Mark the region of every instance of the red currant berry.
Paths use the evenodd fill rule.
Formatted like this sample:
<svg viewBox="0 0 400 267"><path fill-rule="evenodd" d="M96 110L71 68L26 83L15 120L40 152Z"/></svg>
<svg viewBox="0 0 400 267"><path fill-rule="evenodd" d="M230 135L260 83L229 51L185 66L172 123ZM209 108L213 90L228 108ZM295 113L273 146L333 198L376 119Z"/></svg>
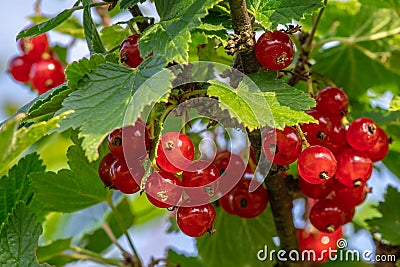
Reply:
<svg viewBox="0 0 400 267"><path fill-rule="evenodd" d="M138 182L143 176L145 172L143 165L139 161L131 167L127 166L124 160L118 159L111 165L111 173L112 177L111 180L115 187L122 192L126 194L132 194L137 192L140 190L140 186Z"/></svg>
<svg viewBox="0 0 400 267"><path fill-rule="evenodd" d="M18 56L12 59L9 67L10 73L15 80L21 82L25 83L29 81L29 77L31 66L32 68L33 61L29 59L26 55L22 55L24 56Z"/></svg>
<svg viewBox="0 0 400 267"><path fill-rule="evenodd" d="M344 206L345 205L346 205L351 208L351 207L355 207L359 205L365 200L367 195L370 191L370 188L365 184L360 185L362 186L354 187L349 187L344 185L339 182L336 181L334 187L333 186L334 194L334 198L338 201L342 201Z"/></svg>
<svg viewBox="0 0 400 267"><path fill-rule="evenodd" d="M366 152L368 158L369 158L374 162L376 162L384 159L388 153L389 149L389 140L385 132L385 131L380 128L377 129L379 137L377 141L374 146L370 149L365 151L365 154Z"/></svg>
<svg viewBox="0 0 400 267"><path fill-rule="evenodd" d="M218 184L216 180L220 177L219 172L215 165L206 161L201 160L192 163L188 168L188 169L182 172L182 185L189 188L186 189L186 192L191 200L191 202L198 201L202 202L204 201L206 202L217 193Z"/></svg>
<svg viewBox="0 0 400 267"><path fill-rule="evenodd" d="M138 67L143 60L140 56L140 53L138 48L139 44L138 45L138 40L140 36L139 34L135 34L135 35L130 36L123 40L120 47L120 54L121 62L133 68L134 68Z"/></svg>
<svg viewBox="0 0 400 267"><path fill-rule="evenodd" d="M261 35L256 43L255 48L255 54L258 62L265 68L271 70L281 70L285 68L290 65L294 58L294 46L290 38L286 33L279 31L267 31Z"/></svg>
<svg viewBox="0 0 400 267"><path fill-rule="evenodd" d="M164 171L152 173L147 179L145 185L145 189L146 195L149 201L155 206L161 208L167 208L171 207L176 206L180 199L182 194L182 190L181 188L182 184L180 179L174 174Z"/></svg>
<svg viewBox="0 0 400 267"><path fill-rule="evenodd" d="M322 113L328 115L329 117L333 117L342 118L348 114L348 98L345 92L341 89L336 87L331 86L325 88L317 93L315 98L316 102L316 109Z"/></svg>
<svg viewBox="0 0 400 267"><path fill-rule="evenodd" d="M117 159L110 153L108 153L108 154L104 156L100 162L98 169L98 171L100 178L106 187L111 187L113 186L111 174L111 170L110 170L112 165Z"/></svg>
<svg viewBox="0 0 400 267"><path fill-rule="evenodd" d="M373 167L372 162L367 156L366 153L351 148L347 148L341 152L337 155L338 167L336 174L336 177L338 181L346 186L351 187L356 186L360 186L368 180L371 176Z"/></svg>
<svg viewBox="0 0 400 267"><path fill-rule="evenodd" d="M49 44L48 39L46 34L42 34L35 37L29 37L20 39L20 43L19 43L21 51L29 58L32 60L37 60L41 58L44 53L49 51Z"/></svg>
<svg viewBox="0 0 400 267"><path fill-rule="evenodd" d="M349 145L355 149L362 151L368 150L373 148L379 137L378 127L374 121L368 118L359 118L351 123L347 131L346 138Z"/></svg>
<svg viewBox="0 0 400 267"><path fill-rule="evenodd" d="M233 192L233 197L232 201L235 214L243 218L253 218L259 215L266 209L268 201L268 194L266 189L261 183L254 192L249 192L249 188L251 180L249 179L243 179L237 184L236 188Z"/></svg>
<svg viewBox="0 0 400 267"><path fill-rule="evenodd" d="M188 168L192 161L194 157L194 146L190 138L185 135L178 132L170 132L163 135L160 140L158 145L156 163L164 170L170 172L179 172L183 170Z"/></svg>
<svg viewBox="0 0 400 267"><path fill-rule="evenodd" d="M326 147L334 153L338 152L346 147L346 132L345 127L341 124L340 120L336 118L332 118L322 114L319 110L311 110L306 112L319 122L318 124L312 123L302 124L301 127L302 131L306 134L306 138L310 145L320 145Z"/></svg>
<svg viewBox="0 0 400 267"><path fill-rule="evenodd" d="M323 232L331 233L338 229L347 222L349 217L351 217L354 213L354 208L350 210L345 207L341 202L335 200L329 199L321 199L313 206L310 212L310 221L314 227Z"/></svg>
<svg viewBox="0 0 400 267"><path fill-rule="evenodd" d="M327 196L332 192L335 183L335 179L328 179L325 183L319 184L312 184L305 181L300 176L299 181L299 185L300 189L304 195L310 198L317 199L325 198Z"/></svg>
<svg viewBox="0 0 400 267"><path fill-rule="evenodd" d="M64 68L60 62L54 59L43 59L33 64L30 73L30 80L33 88L39 92L39 94L42 94L57 86L58 86L65 82Z"/></svg>
<svg viewBox="0 0 400 267"><path fill-rule="evenodd" d="M243 160L240 156L236 154L232 154L231 152L224 150L226 151L221 151L217 153L214 159L213 163L217 168L221 174L227 169L230 164L232 168L239 171L242 170L244 171L246 168L245 164Z"/></svg>
<svg viewBox="0 0 400 267"><path fill-rule="evenodd" d="M301 137L297 131L292 127L287 127L282 130L270 129L266 134L264 138L263 145L263 150L265 154L267 159L278 165L287 165L295 161L298 157L302 149L302 141Z"/></svg>
<svg viewBox="0 0 400 267"><path fill-rule="evenodd" d="M335 157L332 152L328 149L324 147L318 145L314 145L307 148L302 151L299 156L297 166L299 174L306 182L313 184L320 184L326 182L326 180L330 179L334 176L336 172L337 164Z"/></svg>
<svg viewBox="0 0 400 267"><path fill-rule="evenodd" d="M236 188L233 188L233 189L223 196L218 200L220 205L226 213L233 215L236 215L235 208L234 210L233 203L233 199Z"/></svg>
<svg viewBox="0 0 400 267"><path fill-rule="evenodd" d="M312 253L309 259L306 259L310 262L315 262L322 263L328 261L330 254L326 252L330 251L333 253L337 250L337 241L343 237L342 228L338 229L338 230L331 233L326 233L316 230L310 233L303 229L297 229L297 234L301 251L312 251L315 253L315 257L311 257ZM333 256L334 254L331 254Z"/></svg>
<svg viewBox="0 0 400 267"><path fill-rule="evenodd" d="M176 215L177 221L178 226L183 233L189 236L194 237L199 237L209 231L213 224L215 220L216 214L214 207L210 203L203 205L199 206L187 207L178 207Z"/></svg>
<svg viewBox="0 0 400 267"><path fill-rule="evenodd" d="M140 119L135 122L135 124L116 129L109 134L107 139L108 141L108 146L112 154L119 159L123 159L136 161L145 157L150 147L150 140L148 131L145 124Z"/></svg>

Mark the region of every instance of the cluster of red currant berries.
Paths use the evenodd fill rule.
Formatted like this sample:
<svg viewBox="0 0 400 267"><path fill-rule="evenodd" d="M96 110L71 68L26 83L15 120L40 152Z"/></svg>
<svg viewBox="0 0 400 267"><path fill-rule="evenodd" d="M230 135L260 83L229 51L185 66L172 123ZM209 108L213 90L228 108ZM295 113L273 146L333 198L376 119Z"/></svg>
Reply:
<svg viewBox="0 0 400 267"><path fill-rule="evenodd" d="M149 134L145 124L139 119L134 125L116 129L108 135L108 144L110 151L101 161L99 167L99 175L105 186L115 189L127 194L131 194L141 191L145 192L147 198L156 207L170 209L176 207L176 217L177 223L182 232L193 237L198 237L208 232L212 233L216 212L212 203L217 195L221 193L224 187L232 190L219 200L220 205L227 213L236 215L245 218L252 218L259 215L265 210L268 200L267 191L263 184L257 184L257 190L249 192L250 179L245 176L252 173L250 168L239 155L233 154L228 151L219 151L213 160L199 160L193 161L195 152L194 146L190 138L184 134L177 132L168 132L161 136L157 149L156 163L158 171L154 171L144 179L145 171L142 162L145 158L150 148ZM238 173L244 173L237 181L233 181L229 178L237 177Z"/></svg>
<svg viewBox="0 0 400 267"><path fill-rule="evenodd" d="M316 94L316 107L307 113L318 120L319 124L314 123L304 124L300 127L309 145L302 151L302 137L295 128L287 127L283 130L271 130L266 134L263 145L263 149L267 158L277 165L287 165L297 160L297 167L300 178L299 186L304 195L313 199L318 199L312 207L309 213L309 219L313 226L321 232L332 233L346 223L351 221L355 211L355 207L363 202L370 190L366 184L372 173L372 163L383 159L387 155L389 147L389 140L385 132L372 120L368 118L360 118L353 121L347 129L341 122L342 118L348 114L348 99L344 91L336 87L327 87Z"/></svg>
<svg viewBox="0 0 400 267"><path fill-rule="evenodd" d="M42 34L35 37L22 38L19 42L19 47L22 52L22 55L16 56L10 61L9 68L10 73L15 80L24 83L28 83L37 91L42 94L55 87L65 82L64 68L61 62L56 58L49 45L47 34Z"/></svg>

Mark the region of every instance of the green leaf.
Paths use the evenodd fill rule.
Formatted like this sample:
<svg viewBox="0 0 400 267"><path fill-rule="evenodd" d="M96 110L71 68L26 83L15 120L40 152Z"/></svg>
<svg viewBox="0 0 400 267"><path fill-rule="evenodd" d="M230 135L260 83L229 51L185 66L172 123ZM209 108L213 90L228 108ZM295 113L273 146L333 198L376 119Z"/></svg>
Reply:
<svg viewBox="0 0 400 267"><path fill-rule="evenodd" d="M400 123L399 121L396 123L391 122L388 126L384 126L383 128L389 137L392 138L392 142L389 146L389 150L390 149L388 154L383 161L386 167L394 174L398 177L400 178L400 171L398 161L400 157Z"/></svg>
<svg viewBox="0 0 400 267"><path fill-rule="evenodd" d="M151 57L142 62L143 66L136 70L115 64L109 63L100 65L85 77L82 81L79 89L69 95L63 103L63 107L58 113L70 110L76 111L62 123L60 130L65 130L71 128L80 128L79 138L84 138L82 145L90 161L94 160L98 157L97 148L108 133L114 129L122 126L127 112L132 116L130 123L134 122L138 118L144 107L160 101L166 101L171 85L172 74L166 70L155 75L164 65L160 65L157 57ZM152 75L151 79L145 80ZM127 110L128 106L132 108Z"/></svg>
<svg viewBox="0 0 400 267"><path fill-rule="evenodd" d="M63 253L70 248L72 240L72 238L67 238L69 239L60 239L56 240L49 244L45 246L40 246L38 249L36 254L39 262L42 263L46 263L51 264L55 266L63 266L68 263L75 260L67 255L69 254Z"/></svg>
<svg viewBox="0 0 400 267"><path fill-rule="evenodd" d="M252 219L245 219L227 214L221 210L217 212L217 216L214 225L216 232L212 236L206 235L197 239L198 252L207 267L232 266L250 266L254 267L263 266L273 266L275 262L267 261L264 262L257 259L257 252L267 246L269 251L275 248L272 238L276 235L271 210L268 208L264 213L257 217Z"/></svg>
<svg viewBox="0 0 400 267"><path fill-rule="evenodd" d="M400 80L400 76L395 69L390 68L389 63L394 52L399 50L400 41L395 37L400 33L400 20L398 16L394 11L387 9L377 9L362 7L358 9L346 8L355 6L353 2L339 3L329 2L321 22L321 26L327 31L331 28L332 22L338 23L334 32L330 31L328 37L320 36L321 40L319 44L327 44L319 49L314 49L313 57L316 59L316 63L312 68L313 71L322 74L327 77L345 90L351 101L357 102L368 102L368 98L365 98L367 89L371 88L376 92L381 92L390 91L395 94L400 93L400 86L398 82Z"/></svg>
<svg viewBox="0 0 400 267"><path fill-rule="evenodd" d="M111 25L113 26L104 27L100 32L103 44L110 50L111 49L115 47L120 45L125 38L130 35L130 33L129 28L123 28L122 26L118 25Z"/></svg>
<svg viewBox="0 0 400 267"><path fill-rule="evenodd" d="M168 249L167 256L167 258L168 262L177 266L184 267L201 267L205 266L199 257L195 257L185 256L184 254L180 254L175 251L171 249Z"/></svg>
<svg viewBox="0 0 400 267"><path fill-rule="evenodd" d="M389 111L399 111L400 109L400 96L394 96L391 102L390 106Z"/></svg>
<svg viewBox="0 0 400 267"><path fill-rule="evenodd" d="M52 30L65 34L70 35L76 38L82 39L86 38L84 36L84 32L83 27L79 20L76 17L72 16L66 20ZM32 21L32 22L36 24L44 22L49 20L52 18L41 16L32 16L28 18Z"/></svg>
<svg viewBox="0 0 400 267"><path fill-rule="evenodd" d="M83 21L85 37L88 45L89 51L92 53L105 53L106 51L102 43L102 41L98 32L95 24L92 18L90 4L91 0L83 0L84 7L83 16Z"/></svg>
<svg viewBox="0 0 400 267"><path fill-rule="evenodd" d="M72 14L75 11L71 9L66 9L56 16L55 17L48 20L32 27L31 28L26 30L22 30L17 36L17 40L21 38L32 36L36 36L51 30L58 26L68 19Z"/></svg>
<svg viewBox="0 0 400 267"><path fill-rule="evenodd" d="M309 110L315 106L315 100L306 93L293 87L289 85L283 80L277 80L270 75L271 73L266 71L262 71L254 74L249 74L248 77L258 86L261 91L266 92L274 92L278 101L281 105L286 106L293 110L297 110L302 111ZM274 77L276 75L274 71Z"/></svg>
<svg viewBox="0 0 400 267"><path fill-rule="evenodd" d="M293 19L294 20L298 21L304 18L304 16L310 14L315 11L322 7L323 5L321 0L299 0L295 1L289 0L246 0L248 9L254 15L256 20L262 24L264 28L270 29L274 29L280 24L292 23Z"/></svg>
<svg viewBox="0 0 400 267"><path fill-rule="evenodd" d="M24 203L19 203L13 213L9 216L6 222L2 225L0 235L0 266L28 266L32 267L41 266L48 266L46 265L40 265L37 261L35 254L37 248L39 235L42 233L42 228L40 224L36 222L36 216L28 210Z"/></svg>
<svg viewBox="0 0 400 267"><path fill-rule="evenodd" d="M40 173L44 172L46 168L43 164L42 160L40 160L38 154L30 154L19 160L18 164L14 166L9 170L8 175L1 178L0 181L0 225L5 221L8 215L14 209L18 202L22 201L27 205L32 197L33 192L31 188L31 182L29 178L29 174L36 172Z"/></svg>
<svg viewBox="0 0 400 267"><path fill-rule="evenodd" d="M51 130L59 126L58 123L72 112L65 112L47 121L36 123L27 127L23 126L17 129L18 123L26 114L18 114L4 124L0 130L0 175L4 174L6 170L10 168L16 161L21 154L29 147L46 135Z"/></svg>
<svg viewBox="0 0 400 267"><path fill-rule="evenodd" d="M117 63L113 57L109 55L105 56L98 54L94 54L88 59L83 57L80 61L75 61L68 65L65 71L68 82L68 87L75 89L78 87L80 81L89 73L98 67L98 66L107 62L113 62Z"/></svg>
<svg viewBox="0 0 400 267"><path fill-rule="evenodd" d="M371 231L375 233L379 233L382 235L382 239L388 242L392 245L400 245L400 233L398 230L400 226L400 210L395 208L400 202L400 193L393 187L388 187L385 197L385 201L378 204L377 210L381 213L381 217L371 219L367 221Z"/></svg>
<svg viewBox="0 0 400 267"><path fill-rule="evenodd" d="M98 170L99 160L90 163L85 156L84 152L79 145L74 145L69 148L67 153L69 169L62 169L57 173L51 172L47 172L43 174L31 174L32 183L34 194L34 201L33 205L40 208L45 211L71 212L83 209L106 200L108 189L106 189L98 176Z"/></svg>
<svg viewBox="0 0 400 267"><path fill-rule="evenodd" d="M68 86L63 85L54 89L48 94L46 98L39 99L32 105L23 121L26 122L38 122L47 120L54 116L55 113L62 107L62 103L64 100L72 91Z"/></svg>
<svg viewBox="0 0 400 267"><path fill-rule="evenodd" d="M192 33L202 33L206 36L211 39L215 38L225 46L227 43L228 38L229 40L229 36L225 27L221 24L217 25L207 23L203 23L197 27Z"/></svg>
<svg viewBox="0 0 400 267"><path fill-rule="evenodd" d="M130 7L132 7L137 4L140 3L142 3L146 1L144 0L121 0L120 4L120 8L122 9L126 9Z"/></svg>
<svg viewBox="0 0 400 267"><path fill-rule="evenodd" d="M232 118L235 118L251 130L267 125L281 129L282 129L287 125L294 125L299 123L314 122L313 118L302 111L292 110L288 107L280 105L274 92L264 92L250 91L249 87L242 82L239 85L238 89L234 89L228 85L219 81L214 80L209 82L212 84L208 89L208 95L219 98L221 110L228 110Z"/></svg>
<svg viewBox="0 0 400 267"><path fill-rule="evenodd" d="M105 219L105 221L110 227L113 233L117 239L121 236L133 225L134 221L134 216L131 210L130 199L124 197L118 204L116 207L118 214L114 212L110 213ZM102 227L90 234L86 234L83 238L85 244L85 248L92 251L97 252L102 252L110 246L112 242Z"/></svg>
<svg viewBox="0 0 400 267"><path fill-rule="evenodd" d="M188 2L187 1L161 0L154 1L155 2L160 18L160 22L151 26L144 31L139 40L139 48L141 56L146 56L153 52L153 54L165 58L166 62L186 63L189 57L188 53L191 40L191 36L190 31L200 25L200 19L208 14L206 11L221 0L196 0Z"/></svg>

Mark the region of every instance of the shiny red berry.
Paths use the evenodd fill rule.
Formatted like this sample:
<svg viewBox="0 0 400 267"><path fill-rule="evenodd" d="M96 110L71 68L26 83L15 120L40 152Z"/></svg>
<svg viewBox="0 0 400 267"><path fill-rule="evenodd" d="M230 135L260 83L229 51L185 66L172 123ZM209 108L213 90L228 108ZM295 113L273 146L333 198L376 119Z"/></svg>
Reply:
<svg viewBox="0 0 400 267"><path fill-rule="evenodd" d="M295 161L298 157L302 149L302 141L301 137L295 128L286 126L284 130L270 129L265 135L263 143L263 150L265 154L267 159L278 165L287 165Z"/></svg>
<svg viewBox="0 0 400 267"><path fill-rule="evenodd" d="M299 185L300 189L304 195L310 198L317 199L325 198L327 196L332 192L335 183L335 179L328 179L325 183L317 184L312 184L307 182L303 179L300 176L299 181Z"/></svg>
<svg viewBox="0 0 400 267"><path fill-rule="evenodd" d="M177 224L181 231L185 234L192 237L199 237L203 235L210 230L215 220L216 214L214 207L210 203L203 205L199 206L187 207L178 207L176 215Z"/></svg>
<svg viewBox="0 0 400 267"><path fill-rule="evenodd" d="M341 152L337 156L338 168L336 173L336 177L338 181L346 186L351 187L356 187L361 185L367 181L370 177L372 173L373 165L371 160L367 156L365 152L356 150L351 148L347 148Z"/></svg>
<svg viewBox="0 0 400 267"><path fill-rule="evenodd" d="M145 124L139 118L134 125L125 126L121 128L117 128L108 135L107 139L109 148L112 154L116 157L120 159L124 159L130 162L131 160L135 162L136 161L142 159L146 156L148 151L150 147L150 140L148 131Z"/></svg>
<svg viewBox="0 0 400 267"><path fill-rule="evenodd" d="M140 36L139 34L135 34L135 35L130 36L123 40L120 47L120 54L121 62L133 68L134 68L138 67L143 60L140 56L140 53L138 48L139 44L138 45L138 40Z"/></svg>
<svg viewBox="0 0 400 267"><path fill-rule="evenodd" d="M314 145L307 148L302 151L299 156L297 166L298 171L300 176L307 182L313 184L318 184L325 183L327 179L332 179L336 172L337 164L335 157L332 152L328 149L324 147L318 145Z"/></svg>
<svg viewBox="0 0 400 267"><path fill-rule="evenodd" d="M341 202L346 206L350 208L355 207L359 205L365 200L367 195L371 190L364 182L362 185L355 187L349 187L344 185L337 181L335 181L335 185L333 186L333 190L334 194L333 198L337 199L337 201Z"/></svg>
<svg viewBox="0 0 400 267"><path fill-rule="evenodd" d="M47 52L49 51L49 44L48 39L46 34L42 34L35 37L28 37L20 39L19 44L21 50L26 56L32 60L37 60L41 59L42 55Z"/></svg>
<svg viewBox="0 0 400 267"><path fill-rule="evenodd" d="M290 38L286 33L279 31L267 31L261 35L256 43L255 50L255 54L258 62L265 68L271 70L281 70L285 68L290 65L294 58L294 46Z"/></svg>
<svg viewBox="0 0 400 267"><path fill-rule="evenodd" d="M266 188L261 184L255 181L252 181L259 184L256 190L252 192L249 192L249 188L251 180L249 179L243 179L236 185L236 189L232 191L233 197L232 201L233 205L233 209L236 215L243 218L253 218L259 215L266 209L268 202L268 194Z"/></svg>
<svg viewBox="0 0 400 267"><path fill-rule="evenodd" d="M348 219L354 215L354 209L348 209L340 202L336 200L328 199L322 199L315 203L315 204L312 208L309 215L310 221L314 227L323 232L331 233L340 228L344 224L348 222Z"/></svg>
<svg viewBox="0 0 400 267"><path fill-rule="evenodd" d="M182 185L185 187L189 187L185 191L189 197L192 202L196 201L202 202L206 202L217 193L218 181L216 180L220 177L219 171L215 165L206 161L201 160L193 162L186 170L182 172Z"/></svg>
<svg viewBox="0 0 400 267"><path fill-rule="evenodd" d="M109 153L105 155L100 162L98 169L99 176L102 181L106 187L111 187L113 186L111 172L111 167L113 163L117 160L111 153Z"/></svg>
<svg viewBox="0 0 400 267"><path fill-rule="evenodd" d="M182 188L181 190L182 182L175 174L163 171L153 173L146 179L145 188L146 196L151 203L157 207L162 208L167 208L175 206L179 201L181 197L182 193Z"/></svg>
<svg viewBox="0 0 400 267"><path fill-rule="evenodd" d="M365 152L368 158L369 158L374 162L376 162L384 159L388 153L389 149L389 140L385 132L385 131L380 128L377 129L378 133L378 139L375 144L371 149L365 150Z"/></svg>
<svg viewBox="0 0 400 267"><path fill-rule="evenodd" d="M115 187L117 189L126 194L132 194L138 192L140 189L140 185L137 181L141 180L145 172L143 165L139 162L128 167L124 160L117 159L111 166L111 180Z"/></svg>
<svg viewBox="0 0 400 267"><path fill-rule="evenodd" d="M348 143L352 148L362 151L372 149L378 140L379 136L378 127L374 121L368 118L358 118L351 123L347 131L346 139Z"/></svg>
<svg viewBox="0 0 400 267"><path fill-rule="evenodd" d="M185 135L178 132L168 132L162 136L158 144L156 161L159 167L166 171L171 172L179 172L188 168L194 158L194 146L192 142L189 137Z"/></svg>
<svg viewBox="0 0 400 267"><path fill-rule="evenodd" d="M21 82L25 83L29 81L29 76L31 67L34 62L25 55L21 56L18 56L13 58L10 62L9 69L10 73L15 80Z"/></svg>
<svg viewBox="0 0 400 267"><path fill-rule="evenodd" d="M30 73L30 79L32 87L40 93L38 94L43 94L51 89L60 85L65 82L64 68L58 60L50 58L51 59L44 59L40 60L33 64Z"/></svg>
<svg viewBox="0 0 400 267"><path fill-rule="evenodd" d="M348 114L348 98L345 92L341 89L336 87L331 86L325 88L318 92L315 98L316 102L316 107L314 108L320 111L320 112L329 116L330 117L342 118Z"/></svg>

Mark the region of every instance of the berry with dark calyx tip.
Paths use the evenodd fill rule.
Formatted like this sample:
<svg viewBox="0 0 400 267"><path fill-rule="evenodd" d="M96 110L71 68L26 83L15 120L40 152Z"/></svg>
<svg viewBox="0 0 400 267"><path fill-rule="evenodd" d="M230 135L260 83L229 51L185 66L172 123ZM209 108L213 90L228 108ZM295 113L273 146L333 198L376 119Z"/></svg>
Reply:
<svg viewBox="0 0 400 267"><path fill-rule="evenodd" d="M372 191L371 190L364 182L361 186L355 187L349 187L344 185L337 181L336 180L333 189L334 194L333 198L337 199L337 201L342 201L344 206L345 205L349 207L349 208L358 206L359 205L365 200L368 193Z"/></svg>
<svg viewBox="0 0 400 267"><path fill-rule="evenodd" d="M179 201L181 197L182 193L182 188L181 190L182 182L175 174L163 171L160 172L154 172L146 179L145 188L146 195L149 201L155 206L161 208L167 208L175 206Z"/></svg>
<svg viewBox="0 0 400 267"><path fill-rule="evenodd" d="M347 131L346 135L346 139L349 145L353 148L362 151L368 150L373 148L377 141L378 141L379 135L378 127L374 121L368 118L358 118L351 123Z"/></svg>
<svg viewBox="0 0 400 267"><path fill-rule="evenodd" d="M141 179L146 171L143 166L139 161L135 164L131 164L129 168L124 161L125 160L117 159L111 167L111 180L115 187L117 189L126 194L132 194L138 192L140 189L140 184L136 181Z"/></svg>
<svg viewBox="0 0 400 267"><path fill-rule="evenodd" d="M371 149L367 150L365 150L365 154L366 153L368 158L369 158L374 162L376 162L384 159L388 153L389 149L389 140L385 132L385 131L380 128L377 129L379 135L378 139L375 144Z"/></svg>
<svg viewBox="0 0 400 267"><path fill-rule="evenodd" d="M10 61L9 68L10 73L15 80L19 82L25 83L29 81L30 70L34 62L25 55L21 55L23 56L19 56L15 57Z"/></svg>
<svg viewBox="0 0 400 267"><path fill-rule="evenodd" d="M346 186L351 187L355 187L360 186L366 182L370 177L372 173L373 167L372 161L368 158L366 153L362 151L358 151L351 148L347 148L339 153L337 156L338 168L336 173L336 177L338 181Z"/></svg>
<svg viewBox="0 0 400 267"><path fill-rule="evenodd" d="M99 176L103 183L104 183L105 187L111 188L113 186L111 172L111 167L113 163L117 160L111 153L109 153L105 155L100 162L98 169Z"/></svg>
<svg viewBox="0 0 400 267"><path fill-rule="evenodd" d="M42 34L35 37L28 37L20 39L19 44L21 50L26 56L32 60L37 60L41 59L42 55L47 52L49 51L49 45L48 38L46 34Z"/></svg>
<svg viewBox="0 0 400 267"><path fill-rule="evenodd" d="M309 215L310 221L314 227L323 232L331 233L340 228L344 224L348 222L349 218L351 219L354 214L354 208L350 209L345 207L342 203L336 200L330 199L322 199L315 203L315 204L312 208Z"/></svg>
<svg viewBox="0 0 400 267"><path fill-rule="evenodd" d="M345 92L341 88L330 86L325 88L318 92L315 98L316 102L316 107L314 108L318 110L322 113L332 117L342 118L348 114L348 98Z"/></svg>
<svg viewBox="0 0 400 267"><path fill-rule="evenodd" d="M30 81L33 88L39 92L39 94L43 94L51 89L60 85L64 83L65 81L64 67L62 65L58 60L51 58L49 59L43 59L36 62L32 66L30 72Z"/></svg>
<svg viewBox="0 0 400 267"><path fill-rule="evenodd" d="M239 171L242 170L244 171L246 168L244 161L239 155L231 153L231 152L225 150L223 151L218 151L213 161L213 163L217 168L221 174L227 169L229 165L234 169Z"/></svg>
<svg viewBox="0 0 400 267"><path fill-rule="evenodd" d="M139 118L134 125L125 126L121 128L117 128L110 133L107 138L109 148L112 154L116 157L120 159L124 159L128 161L132 160L135 161L143 159L147 154L147 152L150 148L150 140L148 131L145 124Z"/></svg>
<svg viewBox="0 0 400 267"><path fill-rule="evenodd" d="M217 193L218 182L216 181L220 176L218 169L215 165L206 161L201 160L194 162L186 169L182 173L182 185L189 188L185 189L185 191L193 203L195 201L206 202Z"/></svg>
<svg viewBox="0 0 400 267"><path fill-rule="evenodd" d="M304 133L306 138L310 145L319 145L324 146L331 150L334 154L340 151L346 147L346 130L338 118L333 118L323 114L318 110L312 110L306 112L310 115L320 123L312 123L302 124L301 128Z"/></svg>
<svg viewBox="0 0 400 267"><path fill-rule="evenodd" d="M166 171L171 172L179 172L188 168L194 158L194 146L192 142L189 137L185 135L178 132L169 132L161 136L157 149L157 154L156 161L159 167Z"/></svg>
<svg viewBox="0 0 400 267"><path fill-rule="evenodd" d="M302 151L299 156L297 164L297 168L300 176L307 182L313 184L318 184L325 183L327 179L332 179L336 172L337 167L337 163L335 157L331 151L327 148L318 145L314 145L307 148Z"/></svg>
<svg viewBox="0 0 400 267"><path fill-rule="evenodd" d="M314 228L312 232L308 232L304 229L296 229L300 247L301 252L306 251L311 251L315 252L315 258L310 258L310 262L314 262L323 263L329 261L329 253L325 252L330 251L334 254L337 249L337 243L339 239L343 238L342 228L341 228L331 233L327 233L319 231Z"/></svg>
<svg viewBox="0 0 400 267"><path fill-rule="evenodd" d="M300 135L295 128L286 126L284 130L270 129L265 135L263 143L263 150L265 154L267 159L278 165L287 165L295 161L298 157L301 151L302 147L302 140Z"/></svg>
<svg viewBox="0 0 400 267"><path fill-rule="evenodd" d="M268 202L268 194L266 189L261 183L254 192L249 192L249 188L251 180L249 179L243 179L236 185L236 189L233 193L233 200L232 198L233 205L233 209L236 215L243 218L253 218L259 215L266 209Z"/></svg>
<svg viewBox="0 0 400 267"><path fill-rule="evenodd" d="M135 34L130 36L123 40L123 41L120 46L120 54L121 62L133 68L134 68L138 67L143 60L140 56L140 53L138 48L139 44L138 45L138 40L140 36L139 34Z"/></svg>
<svg viewBox="0 0 400 267"><path fill-rule="evenodd" d="M294 58L294 47L293 43L290 38L286 33L279 31L268 31L263 33L257 41L255 47L255 54L258 62L265 68L271 70L282 70L290 65Z"/></svg>
<svg viewBox="0 0 400 267"><path fill-rule="evenodd" d="M212 204L209 203L204 205L198 206L182 206L177 208L176 218L178 226L183 233L189 236L194 237L199 237L203 235L212 228L212 226L215 220L216 214L215 210Z"/></svg>
<svg viewBox="0 0 400 267"><path fill-rule="evenodd" d="M300 189L304 195L310 198L317 199L325 198L327 196L332 192L335 183L335 179L328 179L325 183L319 184L312 184L307 182L303 179L300 177L298 182L299 184Z"/></svg>

